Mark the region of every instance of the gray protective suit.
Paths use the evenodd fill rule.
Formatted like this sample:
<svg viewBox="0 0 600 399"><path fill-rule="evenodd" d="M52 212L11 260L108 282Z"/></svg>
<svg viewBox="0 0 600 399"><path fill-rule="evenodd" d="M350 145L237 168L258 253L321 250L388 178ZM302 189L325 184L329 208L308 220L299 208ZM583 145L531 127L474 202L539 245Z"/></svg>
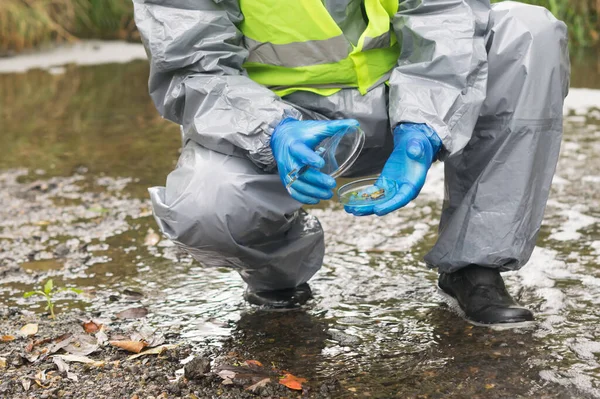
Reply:
<svg viewBox="0 0 600 399"><path fill-rule="evenodd" d="M348 175L366 175L379 172L392 148L391 128L402 122L428 123L444 141L440 158L445 161L446 193L438 241L425 259L428 265L449 273L472 263L508 271L517 269L527 262L535 245L559 152L562 132L562 105L568 89L569 71L566 27L545 9L509 1L491 6L487 1L465 0L402 0L392 26L403 48L388 85L374 87L364 96L354 89L345 89L327 98L308 92L297 92L282 98L248 78L242 66L249 54L237 25L243 18L236 0L134 0L136 21L151 59L150 93L161 115L181 125L185 144L177 168L168 176L166 187L150 188L155 217L164 234L187 250L205 266L233 266L253 289L266 290L294 287L309 280L320 267L324 254L324 234L318 221L289 196L274 170L275 164L268 143L273 130L286 113L301 119L357 118L367 135L365 149ZM350 42L358 37L365 26L359 0L324 0L324 3Z"/></svg>

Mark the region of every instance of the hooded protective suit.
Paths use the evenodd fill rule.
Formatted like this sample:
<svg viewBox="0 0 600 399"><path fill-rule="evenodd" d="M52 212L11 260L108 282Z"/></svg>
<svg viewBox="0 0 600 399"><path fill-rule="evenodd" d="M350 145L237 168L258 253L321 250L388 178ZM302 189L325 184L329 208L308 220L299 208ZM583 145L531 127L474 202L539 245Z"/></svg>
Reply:
<svg viewBox="0 0 600 399"><path fill-rule="evenodd" d="M185 144L177 167L168 177L166 187L150 188L155 217L163 233L207 266L229 266L238 270L245 281L257 291L294 287L310 279L321 266L324 253L324 234L317 219L301 210L301 205L290 197L278 177L268 139L285 115L300 119L357 118L366 134L365 148L348 176L378 174L392 148L391 130L400 122L427 123L444 142L439 158L445 161L446 193L438 241L425 259L428 265L449 273L472 263L511 271L527 263L536 241L559 152L562 132L562 105L568 89L569 71L566 27L545 9L509 1L491 6L488 1L464 0L402 0L389 18L399 54L397 63L382 80L364 90L335 84L322 86L336 90L284 90L266 87L253 80L244 65L251 59L269 64L302 65L307 55L243 36L244 6L252 0L134 0L136 22L150 57L151 71L148 89L161 115L181 125ZM322 5L338 26L349 49L356 47L369 24L368 7L378 0L322 0ZM312 52L310 63L325 66L336 54ZM278 15L265 11L265 30L282 22ZM309 42L318 48L319 40Z"/></svg>

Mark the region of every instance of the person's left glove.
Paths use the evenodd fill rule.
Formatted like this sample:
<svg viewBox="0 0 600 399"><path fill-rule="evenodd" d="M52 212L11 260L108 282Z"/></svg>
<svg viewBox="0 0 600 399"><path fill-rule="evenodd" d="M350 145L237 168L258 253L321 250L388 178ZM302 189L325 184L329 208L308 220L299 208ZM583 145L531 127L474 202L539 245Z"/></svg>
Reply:
<svg viewBox="0 0 600 399"><path fill-rule="evenodd" d="M394 149L374 186L388 190L391 183L396 185L397 191L393 197L380 204L360 207L345 205L346 212L359 216L375 214L379 216L383 216L404 206L417 197L424 184L427 173L437 153L442 145L441 139L427 124L402 123L395 128L393 133L394 139Z"/></svg>
<svg viewBox="0 0 600 399"><path fill-rule="evenodd" d="M289 186L288 191L293 198L305 204L316 204L322 199L329 199L334 195L332 190L336 185L335 179L319 171L326 163L313 149L323 140L334 135L338 132L347 128L360 126L357 120L351 119L326 121L301 121L291 118L285 118L275 129L272 135L270 145L278 168L278 172L283 185L287 187L290 182L289 173L295 170L299 170L306 165L310 167L303 173Z"/></svg>

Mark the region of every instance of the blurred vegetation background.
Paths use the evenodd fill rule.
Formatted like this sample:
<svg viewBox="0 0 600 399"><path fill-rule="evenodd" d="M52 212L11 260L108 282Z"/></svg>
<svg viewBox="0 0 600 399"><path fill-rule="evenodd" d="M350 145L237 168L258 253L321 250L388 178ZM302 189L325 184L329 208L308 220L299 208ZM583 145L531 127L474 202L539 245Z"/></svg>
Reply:
<svg viewBox="0 0 600 399"><path fill-rule="evenodd" d="M0 0L0 55L10 54L49 43L71 41L80 38L139 40L133 19L132 0ZM546 7L557 17L569 25L572 46L577 48L595 46L600 40L600 0L526 0L526 2Z"/></svg>
<svg viewBox="0 0 600 399"><path fill-rule="evenodd" d="M131 0L0 0L0 53L8 54L17 52L53 42L66 42L81 38L135 40L139 39L133 19L133 8Z"/></svg>

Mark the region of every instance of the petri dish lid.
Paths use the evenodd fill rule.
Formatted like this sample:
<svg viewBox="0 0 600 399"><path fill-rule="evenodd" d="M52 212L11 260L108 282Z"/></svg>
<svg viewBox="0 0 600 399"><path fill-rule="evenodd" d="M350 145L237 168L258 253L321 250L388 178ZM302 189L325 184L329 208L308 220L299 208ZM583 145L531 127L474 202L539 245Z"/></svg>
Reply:
<svg viewBox="0 0 600 399"><path fill-rule="evenodd" d="M360 127L348 127L332 136L324 139L315 146L314 151L325 160L325 164L319 171L335 178L341 175L350 168L359 156L365 141L365 137L364 133ZM289 191L291 186L308 168L308 166L304 166L288 173L286 187Z"/></svg>
<svg viewBox="0 0 600 399"><path fill-rule="evenodd" d="M325 161L324 167L320 169L323 173L327 174L335 178L341 175L351 167L358 157L364 145L365 139L365 135L363 131L360 127L349 127L337 133L333 136L325 139L316 146L315 150Z"/></svg>
<svg viewBox="0 0 600 399"><path fill-rule="evenodd" d="M377 205L386 202L397 193L398 187L395 181L379 177L380 178L370 178L358 180L347 184L338 189L338 196L339 202L346 206L359 207L357 208Z"/></svg>

